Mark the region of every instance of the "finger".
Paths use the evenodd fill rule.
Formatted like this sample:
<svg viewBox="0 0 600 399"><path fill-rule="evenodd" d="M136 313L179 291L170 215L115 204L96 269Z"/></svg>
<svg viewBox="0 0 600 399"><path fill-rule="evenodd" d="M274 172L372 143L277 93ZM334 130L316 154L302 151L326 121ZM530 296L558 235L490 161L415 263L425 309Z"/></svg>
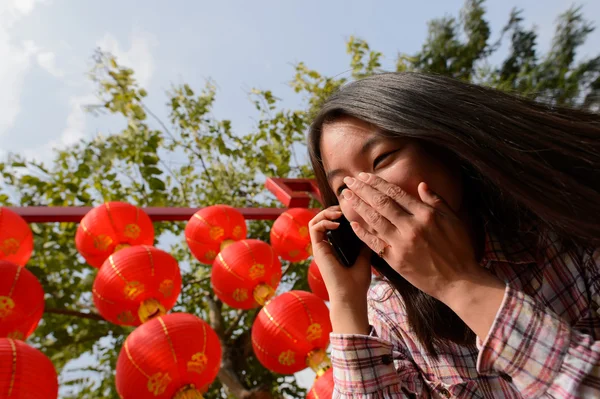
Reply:
<svg viewBox="0 0 600 399"><path fill-rule="evenodd" d="M338 206L332 206L320 212L315 216L313 218L309 223L309 227L319 222L324 219L333 220L340 218L342 215L341 208Z"/></svg>
<svg viewBox="0 0 600 399"><path fill-rule="evenodd" d="M345 177L344 181L351 191L359 196L359 197L393 224L397 225L399 218L411 215L404 207L396 202L389 196L366 183L356 179Z"/></svg>
<svg viewBox="0 0 600 399"><path fill-rule="evenodd" d="M358 224L357 222L351 222L351 226L357 236L374 252L378 254L389 245L384 241L375 235L369 232Z"/></svg>
<svg viewBox="0 0 600 399"><path fill-rule="evenodd" d="M327 230L336 229L339 225L339 223L332 221L339 218L342 216L342 212L334 209L328 208L315 216L309 223L309 231L313 247L319 243L325 240L325 234Z"/></svg>
<svg viewBox="0 0 600 399"><path fill-rule="evenodd" d="M377 176L369 173L361 173L357 176L360 180L376 189L389 197L397 203L409 213L413 215L425 206L422 202L418 200L396 185L392 184Z"/></svg>
<svg viewBox="0 0 600 399"><path fill-rule="evenodd" d="M376 231L383 236L387 236L394 233L398 230L394 224L361 198L349 189L344 189L342 193L344 197L351 205L358 215L371 227Z"/></svg>
<svg viewBox="0 0 600 399"><path fill-rule="evenodd" d="M436 193L431 190L429 186L425 182L421 182L418 187L418 192L421 199L424 203L435 209L444 213L453 214L453 211L443 198Z"/></svg>

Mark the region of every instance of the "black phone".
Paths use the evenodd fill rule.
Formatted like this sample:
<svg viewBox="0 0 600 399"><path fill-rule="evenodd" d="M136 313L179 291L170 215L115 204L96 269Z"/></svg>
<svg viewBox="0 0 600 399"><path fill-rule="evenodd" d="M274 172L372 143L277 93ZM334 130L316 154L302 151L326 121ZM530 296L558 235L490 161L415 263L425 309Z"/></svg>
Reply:
<svg viewBox="0 0 600 399"><path fill-rule="evenodd" d="M351 267L356 261L364 244L354 232L348 220L344 216L334 221L340 224L336 230L328 230L326 233L327 238L339 260L344 266Z"/></svg>
<svg viewBox="0 0 600 399"><path fill-rule="evenodd" d="M327 231L326 236L334 251L340 263L347 267L351 267L356 261L361 251L365 244L357 236L351 226L349 221L343 216L336 220L340 225L337 229ZM371 265L384 274L395 273L385 260L372 251L371 258Z"/></svg>

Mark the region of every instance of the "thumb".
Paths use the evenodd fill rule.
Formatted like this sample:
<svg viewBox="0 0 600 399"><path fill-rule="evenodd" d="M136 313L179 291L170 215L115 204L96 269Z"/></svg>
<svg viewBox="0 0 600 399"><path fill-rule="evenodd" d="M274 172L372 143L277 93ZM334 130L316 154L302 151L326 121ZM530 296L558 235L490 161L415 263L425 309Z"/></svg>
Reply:
<svg viewBox="0 0 600 399"><path fill-rule="evenodd" d="M428 205L442 212L447 213L453 214L452 210L443 198L436 193L431 190L427 183L421 182L418 187L418 192L421 200Z"/></svg>

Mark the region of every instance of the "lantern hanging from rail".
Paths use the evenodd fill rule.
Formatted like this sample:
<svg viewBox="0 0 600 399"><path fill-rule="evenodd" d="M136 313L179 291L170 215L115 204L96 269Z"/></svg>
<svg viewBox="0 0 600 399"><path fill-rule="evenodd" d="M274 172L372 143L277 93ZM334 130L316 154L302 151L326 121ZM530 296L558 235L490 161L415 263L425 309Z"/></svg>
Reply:
<svg viewBox="0 0 600 399"><path fill-rule="evenodd" d="M250 309L264 304L272 298L278 286L282 276L281 263L270 245L259 240L247 239L233 243L220 252L213 264L211 275L211 281L213 289L218 298L231 307L239 309Z"/></svg>
<svg viewBox="0 0 600 399"><path fill-rule="evenodd" d="M196 259L202 263L207 264L212 264L219 252L232 243L246 238L247 232L247 228L244 217L239 211L232 207L227 205L214 205L202 209L195 213L186 225L185 232L185 237L191 252Z"/></svg>
<svg viewBox="0 0 600 399"><path fill-rule="evenodd" d="M78 227L75 239L77 248L79 252L91 266L99 268L110 255L126 247L138 245L154 245L154 230L151 219L143 210L130 204L122 202L108 202L93 209L84 216Z"/></svg>
<svg viewBox="0 0 600 399"><path fill-rule="evenodd" d="M315 379L315 381L311 389L307 395L307 399L331 399L333 395L334 385L333 374L333 370L334 369L330 368Z"/></svg>
<svg viewBox="0 0 600 399"><path fill-rule="evenodd" d="M205 321L193 315L184 313L175 313L157 317L135 329L127 338L118 357L116 368L116 386L121 399L144 399L148 398L181 399L200 398L217 376L221 362L222 351L218 336Z"/></svg>
<svg viewBox="0 0 600 399"><path fill-rule="evenodd" d="M93 285L93 299L99 313L107 320L115 324L136 326L154 317L164 314L173 307L180 293L182 284L180 270L177 260L167 252L150 246L133 246L121 250L108 258L98 272Z"/></svg>
<svg viewBox="0 0 600 399"><path fill-rule="evenodd" d="M309 286L311 291L320 298L325 301L329 301L329 295L323 279L319 269L315 261L313 259L309 266L307 276Z"/></svg>
<svg viewBox="0 0 600 399"><path fill-rule="evenodd" d="M288 291L272 299L260 311L252 327L252 342L255 354L262 365L272 371L282 374L292 374L309 367L320 374L330 366L329 358L325 352L329 342L329 335L332 331L328 308L322 299L311 293L303 291Z"/></svg>
<svg viewBox="0 0 600 399"><path fill-rule="evenodd" d="M5 207L0 207L0 260L5 260L24 267L32 255L33 249L33 234L28 224L20 215Z"/></svg>
<svg viewBox="0 0 600 399"><path fill-rule="evenodd" d="M29 270L11 262L4 261L0 261L0 337L5 337L23 340L32 334L39 322L43 314L44 308L44 292L40 283L37 279Z"/></svg>
<svg viewBox="0 0 600 399"><path fill-rule="evenodd" d="M57 373L50 359L41 352L22 341L8 338L0 338L0 398L24 398L47 399L56 399L58 396L58 384Z"/></svg>
<svg viewBox="0 0 600 399"><path fill-rule="evenodd" d="M300 208L291 208L283 213L277 218L272 227L270 233L270 242L277 254L283 259L292 262L297 262L305 260L312 255L311 241L309 235L308 224L315 215L310 209Z"/></svg>

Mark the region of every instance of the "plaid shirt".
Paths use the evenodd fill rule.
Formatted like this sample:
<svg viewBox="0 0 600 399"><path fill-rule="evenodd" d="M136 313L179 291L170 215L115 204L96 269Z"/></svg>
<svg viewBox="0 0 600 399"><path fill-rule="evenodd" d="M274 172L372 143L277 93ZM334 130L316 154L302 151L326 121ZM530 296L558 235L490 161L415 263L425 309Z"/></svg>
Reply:
<svg viewBox="0 0 600 399"><path fill-rule="evenodd" d="M440 356L437 362L430 358L408 325L401 298L395 291L390 297L388 283L378 282L371 287L368 299L372 336L331 334L333 370L336 387L333 398L536 398L540 397L563 398L600 398L600 249L563 248L552 238L543 239L535 251L521 243L502 244L488 234L482 265L506 283L505 296L488 336L469 348L451 343L447 349L440 348Z"/></svg>

